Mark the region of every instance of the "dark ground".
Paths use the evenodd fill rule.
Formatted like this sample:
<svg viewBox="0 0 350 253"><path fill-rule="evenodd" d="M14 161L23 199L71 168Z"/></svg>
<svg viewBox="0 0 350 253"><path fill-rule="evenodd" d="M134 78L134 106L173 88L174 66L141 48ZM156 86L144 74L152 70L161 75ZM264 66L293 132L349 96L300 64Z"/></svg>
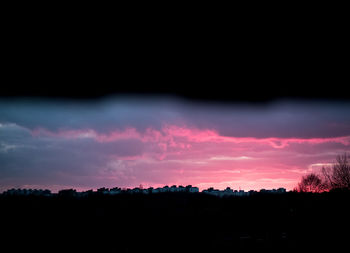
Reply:
<svg viewBox="0 0 350 253"><path fill-rule="evenodd" d="M251 250L258 251L265 250L291 251L298 252L306 250L313 252L330 248L334 252L349 245L349 192L335 192L319 194L305 194L291 192L283 194L273 195L258 194L250 197L239 197L219 198L202 194L174 193L164 193L149 195L129 195L105 196L97 194L83 198L56 196L51 197L25 196L0 196L1 231L5 234L1 236L2 246L10 246L10 252L29 252L29 250L48 252L56 251L65 252L69 251L82 252L90 251L98 252L229 252Z"/></svg>

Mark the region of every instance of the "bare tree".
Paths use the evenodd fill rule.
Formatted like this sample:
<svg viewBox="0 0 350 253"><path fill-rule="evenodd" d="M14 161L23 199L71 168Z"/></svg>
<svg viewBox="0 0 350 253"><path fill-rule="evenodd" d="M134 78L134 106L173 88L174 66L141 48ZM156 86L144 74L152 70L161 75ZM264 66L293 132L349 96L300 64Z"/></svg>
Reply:
<svg viewBox="0 0 350 253"><path fill-rule="evenodd" d="M339 188L344 189L350 189L350 158L345 152L345 154L337 156L336 161L336 162L333 166L329 167L324 167L322 168L322 172L327 183L330 189L335 189Z"/></svg>
<svg viewBox="0 0 350 253"><path fill-rule="evenodd" d="M317 192L315 193L321 192L327 189L326 184L322 181L321 177L314 173L312 173L305 176L303 176L301 181L298 185L298 186L297 190L300 192Z"/></svg>

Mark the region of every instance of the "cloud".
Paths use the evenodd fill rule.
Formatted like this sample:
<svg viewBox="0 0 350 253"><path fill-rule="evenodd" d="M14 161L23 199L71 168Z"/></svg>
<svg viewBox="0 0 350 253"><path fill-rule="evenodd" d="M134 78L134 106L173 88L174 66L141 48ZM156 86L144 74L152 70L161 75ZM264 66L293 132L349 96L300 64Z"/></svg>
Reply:
<svg viewBox="0 0 350 253"><path fill-rule="evenodd" d="M318 172L324 167L328 167L334 165L334 163L312 163L314 164L310 164L308 167L308 170L311 171L318 171Z"/></svg>
<svg viewBox="0 0 350 253"><path fill-rule="evenodd" d="M120 97L103 100L93 103L79 102L66 100L62 101L34 100L26 100L12 101L6 100L0 101L0 124L12 122L32 130L39 127L56 132L60 129L92 129L98 132L107 133L116 129L135 128L138 132L143 132L149 128L160 130L165 123L171 125L184 125L203 130L208 129L215 130L220 136L239 137L272 138L328 138L350 136L350 103L328 102L309 102L283 101L272 103L265 106L235 105L197 104L173 99L155 98L147 100L141 98Z"/></svg>
<svg viewBox="0 0 350 253"><path fill-rule="evenodd" d="M234 160L232 161L241 160L248 160L252 159L251 157L243 156L236 157L224 156L213 156L215 157L211 157L210 160L217 160L222 161L222 160L227 161Z"/></svg>
<svg viewBox="0 0 350 253"><path fill-rule="evenodd" d="M264 143L276 148L283 148L291 144L309 143L310 144L319 144L332 142L336 143L340 143L344 145L349 145L350 141L350 136L346 136L325 138L277 138L273 137L269 138L239 137L221 136L217 131L208 129L204 130L174 125L164 124L160 130L149 128L146 129L144 133L139 132L134 128L127 128L123 130L116 129L108 133L99 133L92 129L78 130L60 130L56 132L41 128L37 128L31 131L33 136L42 136L57 137L69 139L82 139L87 138L94 139L99 142L112 142L124 139L138 139L144 142L168 142L174 146L178 144L174 142L174 138L183 139L190 142L213 142L220 143L224 142L239 143Z"/></svg>
<svg viewBox="0 0 350 253"><path fill-rule="evenodd" d="M15 149L21 146L9 144L4 143L0 143L0 152L6 153L10 150Z"/></svg>
<svg viewBox="0 0 350 253"><path fill-rule="evenodd" d="M260 108L249 106L222 106L198 105L176 101L147 101L122 99L117 101L110 100L93 104L88 104L66 101L0 101L0 184L8 186L39 185L46 186L74 186L81 189L113 186L130 187L139 185L150 186L169 184L190 184L202 187L209 185L223 187L225 183L230 182L232 187L251 187L284 186L291 188L310 167L315 168L320 164L330 163L339 152L350 151L350 120L348 104L277 104Z"/></svg>

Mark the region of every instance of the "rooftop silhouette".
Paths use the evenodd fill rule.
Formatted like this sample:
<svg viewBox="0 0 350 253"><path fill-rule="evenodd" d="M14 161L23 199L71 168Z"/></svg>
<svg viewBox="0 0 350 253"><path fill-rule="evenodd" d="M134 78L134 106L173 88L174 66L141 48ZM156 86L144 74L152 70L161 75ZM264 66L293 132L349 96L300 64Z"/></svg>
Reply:
<svg viewBox="0 0 350 253"><path fill-rule="evenodd" d="M234 190L228 187L224 190L215 189L211 187L200 192L198 187L193 187L192 185L188 185L185 187L181 185L180 186L172 185L171 187L167 186L155 188L151 187L147 188L140 187L130 188L119 188L121 187L107 188L103 187L98 189L95 191L91 190L79 192L74 189L63 189L56 193L51 193L51 191L46 189L45 190L39 189L10 189L2 193L5 195L21 195L25 196L29 195L42 196L52 196L56 195L71 196L79 197L88 196L94 194L112 195L125 194L147 194L170 193L199 193L217 196L219 197L230 196L247 196L259 193L287 193L285 188L272 189L268 190L266 189L262 189L259 191L249 190L251 191L238 190Z"/></svg>

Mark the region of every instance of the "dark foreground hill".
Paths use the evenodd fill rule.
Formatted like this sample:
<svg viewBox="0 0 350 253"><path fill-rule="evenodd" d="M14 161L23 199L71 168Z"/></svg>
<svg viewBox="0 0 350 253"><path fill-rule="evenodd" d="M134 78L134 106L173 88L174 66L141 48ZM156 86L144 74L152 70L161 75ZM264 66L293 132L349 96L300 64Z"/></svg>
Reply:
<svg viewBox="0 0 350 253"><path fill-rule="evenodd" d="M234 197L220 198L199 193L165 193L145 195L140 194L108 196L97 194L82 198L63 196L0 196L1 229L3 233L1 247L9 246L12 252L29 252L29 250L48 252L56 251L63 252L71 251L78 252L236 252L248 250L277 250L281 252L307 250L315 251L328 248L334 251L343 247L348 247L350 222L349 192L334 192L318 194L305 194L290 192L283 194L258 194L247 197Z"/></svg>

